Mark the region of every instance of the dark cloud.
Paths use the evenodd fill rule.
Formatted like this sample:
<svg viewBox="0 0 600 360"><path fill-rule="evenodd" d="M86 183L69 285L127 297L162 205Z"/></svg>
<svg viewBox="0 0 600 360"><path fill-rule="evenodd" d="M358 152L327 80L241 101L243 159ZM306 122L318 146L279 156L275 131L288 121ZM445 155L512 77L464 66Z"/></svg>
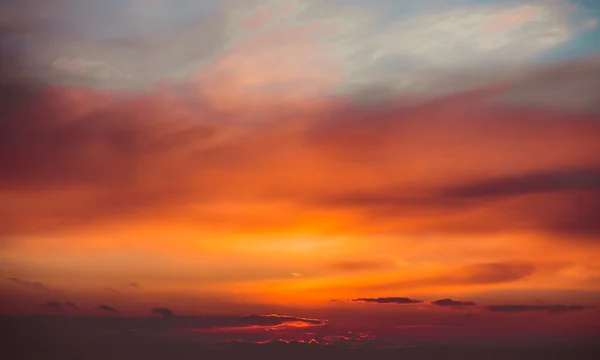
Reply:
<svg viewBox="0 0 600 360"><path fill-rule="evenodd" d="M386 304L390 303L397 304L412 304L421 303L424 301L420 300L416 300L404 297L384 297L380 298L361 298L353 299L352 301L372 303Z"/></svg>
<svg viewBox="0 0 600 360"><path fill-rule="evenodd" d="M39 282L32 282L12 277L7 278L7 279L16 283L20 285L34 290L43 291L51 291L45 285Z"/></svg>
<svg viewBox="0 0 600 360"><path fill-rule="evenodd" d="M57 301L47 301L41 305L42 308L55 311L61 311L65 309L65 308L69 308L74 310L78 310L79 308L76 304L70 301L59 302Z"/></svg>
<svg viewBox="0 0 600 360"><path fill-rule="evenodd" d="M105 287L101 290L111 292L119 294L122 293L118 290L113 288L109 288Z"/></svg>
<svg viewBox="0 0 600 360"><path fill-rule="evenodd" d="M126 99L118 95L96 93L87 89L52 89L33 95L24 90L22 95L6 89L11 98L18 97L20 106L12 105L0 123L0 152L12 155L0 157L0 185L15 195L22 191L33 192L43 197L51 189L61 188L72 189L82 186L99 190L87 192L85 201L66 196L60 207L38 204L39 215L22 216L16 213L18 200L11 200L9 195L3 196L5 206L0 212L0 225L4 234L26 231L33 232L71 227L116 216L123 213L142 214L155 209L158 204L181 203L190 195L187 180L193 170L188 161L202 161L202 146L215 135L216 126L190 115L183 120L171 120L173 106L158 105L161 110L152 110L141 103L141 98ZM149 173L141 177L154 179L147 187L135 181L142 173ZM194 112L200 117L208 112L198 105ZM174 177L162 175L168 172L180 174Z"/></svg>
<svg viewBox="0 0 600 360"><path fill-rule="evenodd" d="M159 307L151 310L151 313L160 315L164 317L174 317L175 315L169 308L163 307Z"/></svg>
<svg viewBox="0 0 600 360"><path fill-rule="evenodd" d="M471 301L461 301L449 299L439 299L441 300L432 301L432 304L439 306L460 306L458 307L467 306L475 306L476 304L475 302Z"/></svg>
<svg viewBox="0 0 600 360"><path fill-rule="evenodd" d="M65 301L62 305L62 306L67 307L69 307L75 309L79 309L79 307L74 303L70 301Z"/></svg>
<svg viewBox="0 0 600 360"><path fill-rule="evenodd" d="M586 309L588 307L576 305L493 305L491 306L487 306L486 309L492 312L514 313L529 312L547 312L553 314L574 311L578 311Z"/></svg>
<svg viewBox="0 0 600 360"><path fill-rule="evenodd" d="M99 309L109 312L115 313L119 312L117 310L110 306L105 304L99 305Z"/></svg>
<svg viewBox="0 0 600 360"><path fill-rule="evenodd" d="M319 199L318 204L336 208L349 208L364 214L365 221L411 217L427 220L416 228L402 230L455 233L487 233L513 230L518 231L537 231L546 233L551 236L587 240L597 240L600 233L600 225L596 219L600 209L600 165L580 168L558 168L540 171L525 172L515 175L487 178L449 185L431 187L427 189L387 188L370 191L349 192ZM473 211L480 211L478 216L468 216Z"/></svg>
<svg viewBox="0 0 600 360"><path fill-rule="evenodd" d="M484 180L465 185L458 186L445 191L443 195L453 198L472 199L481 199L490 200L487 198L514 196L572 190L600 190L600 166L582 169L557 169L530 173L513 176Z"/></svg>
<svg viewBox="0 0 600 360"><path fill-rule="evenodd" d="M139 283L135 282L130 282L128 285L128 286L136 288L139 287Z"/></svg>
<svg viewBox="0 0 600 360"><path fill-rule="evenodd" d="M41 305L42 309L43 308L55 311L62 311L63 307L59 302L55 301L48 301Z"/></svg>

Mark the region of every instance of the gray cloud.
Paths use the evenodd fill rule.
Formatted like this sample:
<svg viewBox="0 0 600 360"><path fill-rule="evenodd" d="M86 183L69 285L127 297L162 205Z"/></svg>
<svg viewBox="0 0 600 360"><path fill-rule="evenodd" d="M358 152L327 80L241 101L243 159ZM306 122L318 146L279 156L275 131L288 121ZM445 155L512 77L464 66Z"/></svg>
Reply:
<svg viewBox="0 0 600 360"><path fill-rule="evenodd" d="M449 299L439 299L441 300L432 301L432 304L439 306L454 306L458 307L469 306L475 306L476 304L475 302L471 301L461 301Z"/></svg>

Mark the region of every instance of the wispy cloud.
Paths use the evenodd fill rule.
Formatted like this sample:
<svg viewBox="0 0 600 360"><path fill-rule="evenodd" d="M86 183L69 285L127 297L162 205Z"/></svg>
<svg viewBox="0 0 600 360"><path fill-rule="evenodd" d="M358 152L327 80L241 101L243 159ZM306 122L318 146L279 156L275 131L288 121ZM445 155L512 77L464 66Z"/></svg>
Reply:
<svg viewBox="0 0 600 360"><path fill-rule="evenodd" d="M119 290L112 288L105 287L101 290L110 292L114 293L119 294L121 293Z"/></svg>
<svg viewBox="0 0 600 360"><path fill-rule="evenodd" d="M551 314L561 313L565 312L578 311L586 309L586 306L572 305L492 305L485 308L492 312L512 313L533 312L547 312Z"/></svg>
<svg viewBox="0 0 600 360"><path fill-rule="evenodd" d="M354 299L351 301L362 302L372 303L387 304L415 304L422 303L422 300L417 300L404 297L382 297L378 298L360 298Z"/></svg>
<svg viewBox="0 0 600 360"><path fill-rule="evenodd" d="M104 304L100 305L97 307L101 310L113 313L118 313L118 311L114 308L108 305Z"/></svg>
<svg viewBox="0 0 600 360"><path fill-rule="evenodd" d="M158 307L153 309L152 309L151 313L160 315L163 317L174 317L175 315L169 308L163 307Z"/></svg>
<svg viewBox="0 0 600 360"><path fill-rule="evenodd" d="M20 279L13 277L9 277L8 280L13 282L21 286L31 289L39 291L51 291L45 285L40 282L33 282Z"/></svg>
<svg viewBox="0 0 600 360"><path fill-rule="evenodd" d="M59 302L57 301L47 301L41 305L42 308L50 310L55 311L61 312L62 311L66 308L74 310L78 310L79 308L76 304L70 301Z"/></svg>

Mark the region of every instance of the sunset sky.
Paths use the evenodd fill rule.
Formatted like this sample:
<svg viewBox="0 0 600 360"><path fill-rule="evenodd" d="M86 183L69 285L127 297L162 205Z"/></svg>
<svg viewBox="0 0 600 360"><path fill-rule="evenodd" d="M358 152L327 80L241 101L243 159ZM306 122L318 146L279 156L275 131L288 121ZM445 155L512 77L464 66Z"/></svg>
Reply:
<svg viewBox="0 0 600 360"><path fill-rule="evenodd" d="M147 316L157 314L234 316L237 320L212 323L199 330L183 324L180 332L195 335L210 332L215 339L241 337L268 327L282 338L332 339L351 330L360 337L423 339L576 336L600 335L600 148L600 3L594 0L409 0L225 0L17 0L0 4L1 63L0 86L0 313L7 314L61 313L100 316ZM272 317L243 318L248 314L280 314Z"/></svg>

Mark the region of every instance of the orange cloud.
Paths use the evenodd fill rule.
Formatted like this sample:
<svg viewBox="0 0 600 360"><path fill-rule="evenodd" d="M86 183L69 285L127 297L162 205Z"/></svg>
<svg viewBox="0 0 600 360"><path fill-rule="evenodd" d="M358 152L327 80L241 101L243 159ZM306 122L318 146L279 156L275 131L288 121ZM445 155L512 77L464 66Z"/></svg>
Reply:
<svg viewBox="0 0 600 360"><path fill-rule="evenodd" d="M270 72L280 54L266 52L267 60L254 61L249 55L276 40L269 35L240 47L204 71L198 81L125 96L103 91L53 87L11 93L22 106L12 106L2 124L2 152L12 155L1 159L0 183L2 260L16 264L10 275L36 279L52 287L55 280L77 293L93 282L95 291L115 277L140 280L149 291L172 291L242 297L258 303L262 301L306 303L361 296L358 290L378 284L409 287L425 292L443 292L445 284L462 289L562 286L569 283L588 290L595 286L586 280L598 275L589 266L597 253L597 228L594 221L598 206L599 123L595 115L582 112L502 107L492 101L511 88L509 83L402 107L390 101L376 108L337 98L300 96L301 101L289 101L250 89L288 81L293 86L312 83L303 77L310 64L289 57L289 68ZM580 263L582 270L552 278L531 271L546 262ZM290 31L290 39L316 47L313 34ZM245 113L260 114L259 122L246 122ZM493 262L508 265L472 267ZM329 72L318 66L314 76ZM540 259L525 258L534 252Z"/></svg>

